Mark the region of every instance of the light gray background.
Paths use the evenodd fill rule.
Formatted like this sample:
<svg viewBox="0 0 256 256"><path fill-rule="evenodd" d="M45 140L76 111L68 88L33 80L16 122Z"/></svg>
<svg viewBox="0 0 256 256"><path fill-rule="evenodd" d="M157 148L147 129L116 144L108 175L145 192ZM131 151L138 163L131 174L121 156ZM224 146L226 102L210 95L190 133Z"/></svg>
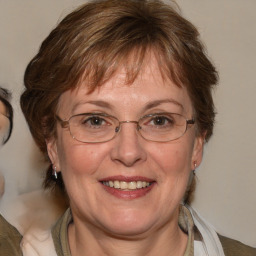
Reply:
<svg viewBox="0 0 256 256"><path fill-rule="evenodd" d="M214 96L218 113L214 136L205 148L204 161L197 171L198 183L196 198L193 205L200 213L206 219L222 234L239 240L256 247L256 153L256 118L255 114L256 110L256 27L256 0L176 0L182 10L183 14L197 26L207 47L210 56L220 72L220 82ZM14 133L9 143L0 151L0 169L6 179L6 192L1 202L0 208L6 215L13 214L6 205L11 204L21 194L38 190L41 183L42 171L45 167L43 160L33 142L19 107L19 96L23 89L23 76L26 65L36 52L41 42L55 25L60 18L62 18L84 0L0 0L0 84L13 92L13 104L15 112Z"/></svg>

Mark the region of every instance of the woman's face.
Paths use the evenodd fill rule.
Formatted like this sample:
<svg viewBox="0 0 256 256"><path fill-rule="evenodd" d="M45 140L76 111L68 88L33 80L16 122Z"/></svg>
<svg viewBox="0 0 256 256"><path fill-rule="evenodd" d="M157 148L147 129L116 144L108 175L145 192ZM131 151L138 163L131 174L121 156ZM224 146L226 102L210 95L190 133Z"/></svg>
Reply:
<svg viewBox="0 0 256 256"><path fill-rule="evenodd" d="M58 123L57 130L57 138L47 141L48 152L53 164L62 174L69 198L74 219L77 223L81 222L87 223L87 227L96 227L112 234L127 235L134 235L157 231L161 226L170 227L177 224L178 208L187 187L189 175L194 168L194 164L200 165L202 154L203 138L195 136L195 126L190 127L183 136L177 140L163 143L147 141L138 134L135 123L124 123L120 132L113 140L107 142L92 144L79 142L72 138L67 128L62 128ZM193 116L192 104L185 88L178 87L169 80L163 80L155 60L153 58L132 85L125 85L125 75L122 69L111 79L100 88L89 94L85 84L73 91L67 91L60 97L57 114L64 120L75 114L91 112L103 113L115 116L121 121L128 120L136 120L147 114L162 112L172 112L181 114L190 120ZM102 181L149 181L153 184L147 188L127 191L108 187Z"/></svg>
<svg viewBox="0 0 256 256"><path fill-rule="evenodd" d="M1 100L0 103L0 147L2 146L5 139L8 135L9 129L9 124L10 126L9 120L6 116L7 112L6 114L6 108L3 102Z"/></svg>

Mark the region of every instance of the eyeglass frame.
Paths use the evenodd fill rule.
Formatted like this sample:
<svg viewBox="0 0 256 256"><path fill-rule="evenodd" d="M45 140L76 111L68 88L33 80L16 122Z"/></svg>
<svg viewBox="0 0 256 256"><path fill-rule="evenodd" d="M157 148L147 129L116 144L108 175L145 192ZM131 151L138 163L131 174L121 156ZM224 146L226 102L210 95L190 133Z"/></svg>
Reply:
<svg viewBox="0 0 256 256"><path fill-rule="evenodd" d="M116 117L108 114L100 113L93 113L87 112L89 113L82 113L73 115L68 118L68 120L63 120L57 115L55 115L55 119L59 122L62 128L68 128L70 134L73 139L82 143L87 143L91 144L104 143L110 141L116 137L117 135L121 130L121 124L126 123L132 123L136 124L137 131L138 131L141 137L147 141L162 143L173 141L174 141L182 137L187 131L189 127L189 125L193 125L195 124L195 120L194 118L190 119L188 119L182 115L177 113L167 112L156 113L145 115L141 117L140 117L138 121L128 121L130 120L121 121ZM119 125L115 127L115 132L113 137L107 140L98 142L86 142L79 140L73 135L72 134L70 127L70 123L69 123L72 118L77 116L81 116L83 115L97 115L114 118L118 121ZM143 118L152 116L156 115L160 115L163 114L173 114L178 115L184 118L186 122L186 126L185 130L182 135L177 138L171 140L165 141L158 141L147 139L143 136L139 130L142 128L139 125L140 120L144 119Z"/></svg>

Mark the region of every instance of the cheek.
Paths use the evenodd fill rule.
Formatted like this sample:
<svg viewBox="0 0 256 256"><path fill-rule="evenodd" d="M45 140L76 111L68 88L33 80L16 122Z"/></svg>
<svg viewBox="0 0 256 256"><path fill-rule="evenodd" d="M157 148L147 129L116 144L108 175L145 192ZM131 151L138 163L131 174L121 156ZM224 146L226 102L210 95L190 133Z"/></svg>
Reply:
<svg viewBox="0 0 256 256"><path fill-rule="evenodd" d="M104 147L104 145L82 144L78 142L74 141L62 141L58 146L58 153L60 166L60 170L62 171L63 176L78 175L93 175L97 171L98 167L105 157L108 151Z"/></svg>
<svg viewBox="0 0 256 256"><path fill-rule="evenodd" d="M155 148L154 152L151 152L151 156L154 160L154 162L158 164L161 169L165 174L165 175L169 175L178 176L184 174L188 174L190 170L190 165L191 161L192 151L190 147L186 146L185 147L183 143L169 143L171 144L166 144L162 145L159 147Z"/></svg>
<svg viewBox="0 0 256 256"><path fill-rule="evenodd" d="M178 142L174 142L162 145L156 146L155 149L150 152L151 156L152 162L151 166L154 166L154 169L157 174L158 185L159 193L158 198L159 202L162 202L162 211L166 213L169 217L169 213L173 211L173 207L177 207L182 200L184 196L187 187L190 171L191 173L190 165L192 153L191 147L189 143L184 143Z"/></svg>

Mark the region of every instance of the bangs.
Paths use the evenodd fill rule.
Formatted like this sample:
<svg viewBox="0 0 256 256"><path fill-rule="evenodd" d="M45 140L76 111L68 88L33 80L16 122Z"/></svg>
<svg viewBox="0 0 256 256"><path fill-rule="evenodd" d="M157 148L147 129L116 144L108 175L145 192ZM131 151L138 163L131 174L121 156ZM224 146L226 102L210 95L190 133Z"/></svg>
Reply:
<svg viewBox="0 0 256 256"><path fill-rule="evenodd" d="M96 88L100 87L108 81L122 69L125 71L125 85L131 85L135 81L139 74L143 71L150 61L154 59L157 61L158 67L155 72L160 72L163 80L170 80L175 83L179 87L183 86L180 77L180 71L177 64L174 60L172 61L167 57L168 53L159 47L151 44L142 44L132 47L131 44L126 44L123 48L119 49L114 48L112 49L106 49L99 51L92 50L94 51L93 57L89 63L84 66L84 71L80 77L75 88L78 86L86 84L89 93L93 92Z"/></svg>

